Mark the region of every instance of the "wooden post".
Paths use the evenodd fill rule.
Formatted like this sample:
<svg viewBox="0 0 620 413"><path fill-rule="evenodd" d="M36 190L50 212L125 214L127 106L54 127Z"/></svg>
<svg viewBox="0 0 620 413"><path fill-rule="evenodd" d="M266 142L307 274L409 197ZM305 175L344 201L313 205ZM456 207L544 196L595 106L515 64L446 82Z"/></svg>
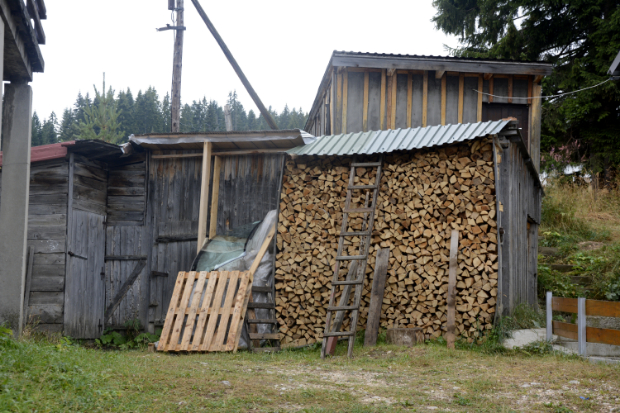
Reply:
<svg viewBox="0 0 620 413"><path fill-rule="evenodd" d="M184 36L184 30L180 30L176 29L175 34L173 72L171 104L171 132L176 133L180 132L181 89L182 69L183 44ZM176 27L184 27L184 0L177 0L177 18Z"/></svg>
<svg viewBox="0 0 620 413"><path fill-rule="evenodd" d="M385 126L385 119L386 97L386 69L383 69L381 73L381 79L380 102L380 129L383 130Z"/></svg>
<svg viewBox="0 0 620 413"><path fill-rule="evenodd" d="M343 81L342 104L342 128L341 133L347 133L347 121L348 99L348 73L345 68L342 75L343 77Z"/></svg>
<svg viewBox="0 0 620 413"><path fill-rule="evenodd" d="M482 118L483 90L483 77L481 74L478 78L478 90L477 113L477 122L482 122Z"/></svg>
<svg viewBox="0 0 620 413"><path fill-rule="evenodd" d="M367 326L365 333L364 346L375 346L376 344L380 322L381 311L383 302L385 284L389 260L390 248L382 248L377 254L371 294L371 298L368 315Z"/></svg>
<svg viewBox="0 0 620 413"><path fill-rule="evenodd" d="M25 284L24 299L23 322L24 326L27 325L28 321L29 299L31 290L32 276L35 250L34 247L28 247L28 256L26 276Z"/></svg>
<svg viewBox="0 0 620 413"><path fill-rule="evenodd" d="M428 71L424 71L423 78L423 91L422 114L422 127L426 127L427 125L428 113Z"/></svg>
<svg viewBox="0 0 620 413"><path fill-rule="evenodd" d="M546 295L546 341L551 342L553 333L552 306L553 296L552 292L547 292Z"/></svg>
<svg viewBox="0 0 620 413"><path fill-rule="evenodd" d="M407 124L406 122L407 128L411 128L412 122L411 118L412 116L412 95L413 91L412 86L412 73L410 72L408 73L407 82Z"/></svg>
<svg viewBox="0 0 620 413"><path fill-rule="evenodd" d="M209 19L201 6L198 0L191 0L199 14L225 55L227 59L232 66L244 86L268 124L272 130L278 130L276 123L269 112L260 99L243 72L225 43L210 20ZM183 0L177 0L182 3Z"/></svg>
<svg viewBox="0 0 620 413"><path fill-rule="evenodd" d="M581 297L577 299L578 301L578 312L577 316L578 332L578 353L583 357L587 357L587 347L586 330L587 332L586 323L586 298Z"/></svg>
<svg viewBox="0 0 620 413"><path fill-rule="evenodd" d="M214 156L213 186L211 204L211 208L210 223L209 238L211 239L216 236L217 228L218 204L219 198L219 183L221 164L221 156Z"/></svg>
<svg viewBox="0 0 620 413"><path fill-rule="evenodd" d="M225 105L224 109L225 121L226 131L231 132L229 131L233 131L232 117L230 105Z"/></svg>
<svg viewBox="0 0 620 413"><path fill-rule="evenodd" d="M364 132L368 131L368 118L369 96L369 72L366 71L364 74L364 80L363 103L363 124L362 128Z"/></svg>
<svg viewBox="0 0 620 413"><path fill-rule="evenodd" d="M457 262L458 252L458 245L459 231L453 229L451 236L449 270L448 297L447 295L447 333L446 337L447 341L447 347L454 350L456 337L455 332L455 322L456 308L455 310L456 290Z"/></svg>
<svg viewBox="0 0 620 413"><path fill-rule="evenodd" d="M459 77L459 90L458 111L458 123L461 124L463 123L463 118L464 96L464 75L461 73Z"/></svg>
<svg viewBox="0 0 620 413"><path fill-rule="evenodd" d="M441 78L441 125L445 125L446 123L446 114L447 92L447 77L445 72Z"/></svg>
<svg viewBox="0 0 620 413"><path fill-rule="evenodd" d="M210 177L211 160L212 146L211 142L204 142L203 152L202 173L199 216L197 252L200 252L206 238L207 229L206 226L207 222L208 206L209 195Z"/></svg>

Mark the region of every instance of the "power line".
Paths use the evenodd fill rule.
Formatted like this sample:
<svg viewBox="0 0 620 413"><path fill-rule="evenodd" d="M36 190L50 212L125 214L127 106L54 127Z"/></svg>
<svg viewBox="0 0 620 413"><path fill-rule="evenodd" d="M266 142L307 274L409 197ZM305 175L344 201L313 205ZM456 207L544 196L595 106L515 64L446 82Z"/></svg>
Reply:
<svg viewBox="0 0 620 413"><path fill-rule="evenodd" d="M614 78L610 78L596 85L580 89L575 91L567 92L555 95L544 96L522 97L516 97L500 96L480 91L473 89L473 91L489 96L496 98L511 99L523 99L527 100L532 99L545 99L563 96L573 94L590 89L592 89L612 80Z"/></svg>

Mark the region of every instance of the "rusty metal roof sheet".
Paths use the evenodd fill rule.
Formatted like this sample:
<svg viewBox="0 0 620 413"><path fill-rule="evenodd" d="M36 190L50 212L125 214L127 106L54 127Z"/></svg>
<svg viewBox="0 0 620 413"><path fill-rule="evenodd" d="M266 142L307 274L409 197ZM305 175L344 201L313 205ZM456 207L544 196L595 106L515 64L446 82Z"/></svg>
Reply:
<svg viewBox="0 0 620 413"><path fill-rule="evenodd" d="M466 124L462 124L413 128L379 131L362 132L325 136L320 137L313 143L288 150L287 153L298 155L343 155L389 153L394 151L418 149L443 145L470 140L480 137L496 134L502 131L510 121L505 120Z"/></svg>

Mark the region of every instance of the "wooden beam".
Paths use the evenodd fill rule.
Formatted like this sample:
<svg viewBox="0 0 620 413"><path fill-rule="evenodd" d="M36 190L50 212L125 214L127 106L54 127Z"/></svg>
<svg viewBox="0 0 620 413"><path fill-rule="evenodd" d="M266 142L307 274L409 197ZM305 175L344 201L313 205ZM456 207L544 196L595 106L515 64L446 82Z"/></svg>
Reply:
<svg viewBox="0 0 620 413"><path fill-rule="evenodd" d="M207 220L209 196L210 176L212 144L212 142L205 142L203 149L202 175L200 201L197 251L198 253L201 249L207 236Z"/></svg>
<svg viewBox="0 0 620 413"><path fill-rule="evenodd" d="M447 301L447 336L446 334L447 346L450 349L454 349L456 336L455 332L456 300L457 266L459 231L453 230L451 234L450 254L449 261L449 275Z"/></svg>
<svg viewBox="0 0 620 413"><path fill-rule="evenodd" d="M386 101L385 103L386 97L386 70L381 71L381 81L380 104L380 128L382 131L385 127L385 111Z"/></svg>
<svg viewBox="0 0 620 413"><path fill-rule="evenodd" d="M541 131L542 100L539 98L534 98L530 107L530 117L531 121L528 148L533 164L537 171L540 171L540 153ZM533 97L541 96L542 92L542 85L536 82L533 86Z"/></svg>
<svg viewBox="0 0 620 413"><path fill-rule="evenodd" d="M338 134L342 133L342 89L343 77L342 73L339 69L337 74L336 97L336 116L337 118L335 122L338 130L332 133Z"/></svg>
<svg viewBox="0 0 620 413"><path fill-rule="evenodd" d="M463 123L463 117L464 95L464 75L460 73L459 78L459 91L458 112L458 122L459 124Z"/></svg>
<svg viewBox="0 0 620 413"><path fill-rule="evenodd" d="M491 103L493 102L493 96L492 96L494 89L494 85L493 78L490 78L489 81L489 91L488 102Z"/></svg>
<svg viewBox="0 0 620 413"><path fill-rule="evenodd" d="M211 208L210 223L209 238L211 239L215 237L217 232L218 202L219 200L219 186L221 162L221 156L215 156L214 159L213 186L211 200Z"/></svg>
<svg viewBox="0 0 620 413"><path fill-rule="evenodd" d="M508 103L513 103L513 78L514 77L510 76L508 78Z"/></svg>
<svg viewBox="0 0 620 413"><path fill-rule="evenodd" d="M29 302L32 282L32 278L34 259L35 248L31 246L32 247L28 247L28 255L26 275L25 284L24 294L23 311L23 324L27 326L28 322Z"/></svg>
<svg viewBox="0 0 620 413"><path fill-rule="evenodd" d="M244 86L268 124L272 130L278 130L276 123L267 109L264 105L246 77L230 51L219 34L214 26L208 18L198 0L191 0L207 27L213 36ZM177 8L180 7L177 2ZM178 2L182 0L177 0Z"/></svg>
<svg viewBox="0 0 620 413"><path fill-rule="evenodd" d="M125 281L118 291L116 295L106 309L104 313L104 325L109 319L113 313L120 304L122 300L137 279L143 269L146 265L146 259L138 261L138 262L129 276Z"/></svg>
<svg viewBox="0 0 620 413"><path fill-rule="evenodd" d="M27 9L30 16L34 21L35 27L35 31L38 43L44 45L46 44L46 39L38 9L38 7L35 3L35 0L27 0Z"/></svg>
<svg viewBox="0 0 620 413"><path fill-rule="evenodd" d="M212 155L225 156L235 156L252 155L265 154L282 153L286 152L290 148L281 148L277 149L244 149L228 151L212 151ZM152 155L152 159L165 159L186 158L190 158L203 157L203 153L191 153L189 154L170 154Z"/></svg>
<svg viewBox="0 0 620 413"><path fill-rule="evenodd" d="M329 89L330 97L330 134L335 134L334 125L335 119L335 112L334 108L336 100L335 98L336 72L337 71L333 70L332 77L332 82Z"/></svg>
<svg viewBox="0 0 620 413"><path fill-rule="evenodd" d="M343 92L342 115L342 133L347 133L347 121L348 99L348 73L345 68L343 75Z"/></svg>
<svg viewBox="0 0 620 413"><path fill-rule="evenodd" d="M368 131L368 121L369 99L369 72L365 71L364 74L364 80L363 103L363 123L362 127L364 132Z"/></svg>
<svg viewBox="0 0 620 413"><path fill-rule="evenodd" d="M413 85L412 78L412 73L408 73L407 78L407 123L406 123L408 128L411 128L412 122L411 118L412 116L412 83Z"/></svg>
<svg viewBox="0 0 620 413"><path fill-rule="evenodd" d="M423 75L423 91L422 114L422 127L426 127L427 125L428 113L428 71L425 71Z"/></svg>
<svg viewBox="0 0 620 413"><path fill-rule="evenodd" d="M533 84L533 80L532 76L528 76L528 104L531 104L532 102L532 96Z"/></svg>
<svg viewBox="0 0 620 413"><path fill-rule="evenodd" d="M495 75L492 73L485 73L484 76L484 80L489 80Z"/></svg>
<svg viewBox="0 0 620 413"><path fill-rule="evenodd" d="M477 122L482 122L482 118L483 90L483 76L479 74L478 79L478 90L477 113Z"/></svg>
<svg viewBox="0 0 620 413"><path fill-rule="evenodd" d="M371 293L370 303L368 312L367 327L365 333L364 346L375 346L376 344L380 324L381 310L383 302L386 277L389 263L390 248L383 248L378 251L377 254Z"/></svg>
<svg viewBox="0 0 620 413"><path fill-rule="evenodd" d="M397 86L398 78L396 73L395 72L392 76L392 92L391 113L391 128L394 129L396 128L396 119L397 93Z"/></svg>
<svg viewBox="0 0 620 413"><path fill-rule="evenodd" d="M184 34L184 30L176 30L174 45L173 70L171 101L171 132L176 133L180 132L181 93L182 69L183 52ZM176 17L176 26L180 27L184 26L184 0L177 0Z"/></svg>
<svg viewBox="0 0 620 413"><path fill-rule="evenodd" d="M392 129L393 127L391 113L392 115L392 99L393 89L392 85L394 81L394 76L391 76L388 72L387 81L387 129Z"/></svg>
<svg viewBox="0 0 620 413"><path fill-rule="evenodd" d="M445 70L438 70L436 71L435 72L435 79L439 80L440 79L444 78Z"/></svg>
<svg viewBox="0 0 620 413"><path fill-rule="evenodd" d="M534 79L534 83L540 83L544 77L543 75L537 75Z"/></svg>
<svg viewBox="0 0 620 413"><path fill-rule="evenodd" d="M447 85L447 76L443 76L441 79L441 125L445 125L446 123L446 117Z"/></svg>

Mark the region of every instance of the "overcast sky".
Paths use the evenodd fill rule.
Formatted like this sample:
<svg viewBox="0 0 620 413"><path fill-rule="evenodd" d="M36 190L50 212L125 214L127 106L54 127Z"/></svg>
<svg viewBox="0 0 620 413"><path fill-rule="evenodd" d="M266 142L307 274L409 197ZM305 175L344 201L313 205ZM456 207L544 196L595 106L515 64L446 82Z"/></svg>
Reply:
<svg viewBox="0 0 620 413"><path fill-rule="evenodd" d="M445 55L444 44L454 47L458 41L436 30L430 20L435 13L431 0L393 0L384 2L356 0L315 0L304 2L286 0L238 0L216 1L199 0L265 105L280 111L286 105L309 110L333 50L411 54ZM103 71L109 84L117 91L130 87L134 94L153 85L162 98L171 87L173 44L173 32L156 32L156 28L173 22L165 0L46 0L48 20L43 21L48 44L41 46L45 64L45 72L34 75L34 109L42 119L54 111L60 118L63 109L73 104L78 92L93 94L93 83L100 89ZM205 96L224 104L229 91L236 89L245 109L258 111L217 44L195 10L191 0L185 0L186 24L183 64L182 101L190 103Z"/></svg>

